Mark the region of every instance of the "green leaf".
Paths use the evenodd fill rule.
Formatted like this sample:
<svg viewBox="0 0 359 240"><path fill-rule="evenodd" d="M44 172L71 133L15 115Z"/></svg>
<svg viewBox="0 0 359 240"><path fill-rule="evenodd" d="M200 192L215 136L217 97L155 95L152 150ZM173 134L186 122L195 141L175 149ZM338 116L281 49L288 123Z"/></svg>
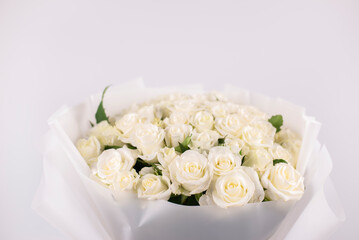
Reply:
<svg viewBox="0 0 359 240"><path fill-rule="evenodd" d="M186 137L182 143L183 146L187 147L191 141L191 136L190 135Z"/></svg>
<svg viewBox="0 0 359 240"><path fill-rule="evenodd" d="M219 138L218 141L218 146L224 146L225 140L225 138Z"/></svg>
<svg viewBox="0 0 359 240"><path fill-rule="evenodd" d="M180 204L181 199L181 195L176 195L172 193L170 199L168 201L176 204Z"/></svg>
<svg viewBox="0 0 359 240"><path fill-rule="evenodd" d="M276 132L278 132L282 129L280 129L283 124L283 119L282 115L275 115L273 116L269 119L268 120L273 126L274 127L276 128Z"/></svg>
<svg viewBox="0 0 359 240"><path fill-rule="evenodd" d="M136 162L133 168L137 171L138 174L142 168L147 167L151 167L152 165L139 158L137 158Z"/></svg>
<svg viewBox="0 0 359 240"><path fill-rule="evenodd" d="M265 197L263 201L262 202L272 201L268 198L266 197Z"/></svg>
<svg viewBox="0 0 359 240"><path fill-rule="evenodd" d="M242 158L241 162L241 166L242 166L245 160L246 155L245 154Z"/></svg>
<svg viewBox="0 0 359 240"><path fill-rule="evenodd" d="M105 120L108 121L108 117L105 112L105 110L103 106L103 102L104 96L107 90L110 86L107 86L104 90L102 94L102 96L101 101L97 109L97 111L95 115L96 121L96 123L99 123Z"/></svg>
<svg viewBox="0 0 359 240"><path fill-rule="evenodd" d="M181 195L181 199L180 204L182 204L183 205L187 199L188 197L189 196Z"/></svg>
<svg viewBox="0 0 359 240"><path fill-rule="evenodd" d="M273 166L279 163L284 163L288 164L288 162L282 159L274 159L273 162Z"/></svg>
<svg viewBox="0 0 359 240"><path fill-rule="evenodd" d="M121 146L117 146L105 145L104 148L104 150L112 149L116 149L121 148Z"/></svg>
<svg viewBox="0 0 359 240"><path fill-rule="evenodd" d="M239 153L241 156L242 154L242 148Z"/></svg>
<svg viewBox="0 0 359 240"><path fill-rule="evenodd" d="M127 143L126 146L130 149L134 150L138 148L136 147L131 144Z"/></svg>
<svg viewBox="0 0 359 240"><path fill-rule="evenodd" d="M157 164L152 164L152 166L154 170L154 174L158 176L162 176L162 171L158 166Z"/></svg>
<svg viewBox="0 0 359 240"><path fill-rule="evenodd" d="M195 194L195 198L198 203L199 203L199 201L200 197L204 194L202 193L197 193L199 194Z"/></svg>
<svg viewBox="0 0 359 240"><path fill-rule="evenodd" d="M187 136L181 144L179 141L179 144L176 148L175 146L175 151L182 153L190 149L188 146L191 141L191 136Z"/></svg>

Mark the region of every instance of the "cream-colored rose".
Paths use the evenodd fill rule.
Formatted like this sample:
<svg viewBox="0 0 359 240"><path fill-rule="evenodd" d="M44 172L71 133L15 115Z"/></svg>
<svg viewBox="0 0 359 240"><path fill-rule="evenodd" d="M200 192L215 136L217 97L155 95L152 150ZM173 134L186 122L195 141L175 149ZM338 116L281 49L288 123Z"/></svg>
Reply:
<svg viewBox="0 0 359 240"><path fill-rule="evenodd" d="M299 200L302 196L304 192L304 179L296 169L292 166L288 164L283 163L279 163L274 166L266 170L261 179L262 184L265 189L266 187L265 193L267 198L271 200L282 200L286 201L291 200Z"/></svg>
<svg viewBox="0 0 359 240"><path fill-rule="evenodd" d="M218 143L219 134L215 131L209 130L208 131L204 131L199 133L195 131L193 133L192 131L191 141L189 146L191 149L204 150L208 151L209 149Z"/></svg>
<svg viewBox="0 0 359 240"><path fill-rule="evenodd" d="M237 156L234 155L229 148L222 146L218 146L211 148L208 155L208 160L212 167L215 175L218 176L226 175L229 172L237 168L241 165L241 159Z"/></svg>
<svg viewBox="0 0 359 240"><path fill-rule="evenodd" d="M241 131L244 126L244 122L241 120L240 115L236 114L231 114L229 115L228 115L224 118L216 118L215 123L215 128L219 133L222 137L229 136L237 137L240 135Z"/></svg>
<svg viewBox="0 0 359 240"><path fill-rule="evenodd" d="M177 112L172 112L169 117L164 119L164 123L166 124L166 126L176 125L187 124L189 123L188 117L189 118L188 114L187 113Z"/></svg>
<svg viewBox="0 0 359 240"><path fill-rule="evenodd" d="M211 130L213 127L214 122L214 118L212 114L207 111L202 111L198 112L191 117L191 123L198 132L209 130Z"/></svg>
<svg viewBox="0 0 359 240"><path fill-rule="evenodd" d="M137 189L138 197L143 199L152 200L167 200L169 199L171 195L170 184L170 180L165 176L158 176L152 173L147 173L141 177L137 185Z"/></svg>
<svg viewBox="0 0 359 240"><path fill-rule="evenodd" d="M140 119L140 122L143 123L148 123L152 122L155 118L155 109L154 105L150 104L152 105L147 105L143 106L139 109L138 109L137 113Z"/></svg>
<svg viewBox="0 0 359 240"><path fill-rule="evenodd" d="M246 166L254 168L258 173L262 174L268 167L272 166L272 163L273 159L266 149L262 148L259 148L255 149L251 149L245 157L245 159L243 165L244 166Z"/></svg>
<svg viewBox="0 0 359 240"><path fill-rule="evenodd" d="M137 183L139 179L139 176L134 168L130 170L126 170L117 172L117 173L113 180L111 188L115 194L116 193L123 191L130 191L134 190Z"/></svg>
<svg viewBox="0 0 359 240"><path fill-rule="evenodd" d="M178 125L173 125L166 127L165 132L166 132L165 139L166 145L171 147L175 147L179 145L179 143L182 143L187 136L191 135L192 131L192 126L184 124L180 124Z"/></svg>
<svg viewBox="0 0 359 240"><path fill-rule="evenodd" d="M276 129L267 121L257 120L259 121L254 121L249 124L245 127L243 129L241 134L241 138L249 145L252 147L271 147L273 144L274 140L274 136L276 132Z"/></svg>
<svg viewBox="0 0 359 240"><path fill-rule="evenodd" d="M93 136L91 136L87 139L80 139L77 141L76 146L78 150L87 163L90 164L96 161L98 156L99 156L101 149L101 145L97 138Z"/></svg>
<svg viewBox="0 0 359 240"><path fill-rule="evenodd" d="M106 121L103 121L93 127L90 131L90 136L94 136L98 139L102 146L109 145L113 146L113 145L117 146L121 146L123 144L120 140L120 133L116 128L112 126Z"/></svg>
<svg viewBox="0 0 359 240"><path fill-rule="evenodd" d="M239 138L227 137L226 137L224 141L224 146L228 147L235 155L242 155L242 156L246 155L249 151L249 147L245 145L245 142Z"/></svg>
<svg viewBox="0 0 359 240"><path fill-rule="evenodd" d="M128 171L135 165L136 154L125 146L125 147L116 150L114 149L109 149L102 152L98 158L97 167L97 175L101 178L104 183L112 183L114 178L118 172L123 171Z"/></svg>
<svg viewBox="0 0 359 240"><path fill-rule="evenodd" d="M207 158L198 152L193 150L188 150L181 155L174 159L169 166L170 177L172 182L172 191L176 194L183 194L187 196L203 192L207 189L213 177L213 171L212 167L208 162Z"/></svg>
<svg viewBox="0 0 359 240"><path fill-rule="evenodd" d="M240 106L239 110L242 117L246 122L250 123L250 122L259 120L262 121L267 121L269 117L268 116L266 113L262 112L256 108L252 106Z"/></svg>
<svg viewBox="0 0 359 240"><path fill-rule="evenodd" d="M264 190L261 183L260 179L257 173L253 168L249 167L241 166L240 168L247 173L247 174L251 179L255 186L255 190L253 195L250 201L248 202L253 203L262 202L265 196Z"/></svg>
<svg viewBox="0 0 359 240"><path fill-rule="evenodd" d="M242 206L250 202L253 197L255 193L256 187L252 180L245 171L241 168L234 170L225 175L219 177L213 185L208 189L206 194L201 197L199 201L200 205L212 205L213 203L220 207L225 208L236 206Z"/></svg>
<svg viewBox="0 0 359 240"><path fill-rule="evenodd" d="M134 133L131 140L132 144L137 147L141 154L139 157L147 162L151 163L157 161L156 157L157 153L164 145L164 141L165 133L163 129L153 124L146 123L144 124L140 124L136 125Z"/></svg>
<svg viewBox="0 0 359 240"><path fill-rule="evenodd" d="M192 99L180 99L182 100L177 100L172 103L169 107L169 108L172 114L174 112L179 112L183 113L192 114L200 110L201 108L198 103L198 102Z"/></svg>
<svg viewBox="0 0 359 240"><path fill-rule="evenodd" d="M116 121L115 125L118 130L119 130L120 134L120 139L124 142L129 143L131 142L131 138L137 124L140 123L140 118L138 114L134 113L130 113L126 114L122 117Z"/></svg>
<svg viewBox="0 0 359 240"><path fill-rule="evenodd" d="M282 159L286 161L292 165L293 166L295 166L294 163L293 159L292 154L280 145L275 143L272 147L268 149L268 151L272 156L273 159Z"/></svg>
<svg viewBox="0 0 359 240"><path fill-rule="evenodd" d="M294 132L287 128L282 128L275 136L275 142L279 144L284 148L291 153L292 157L291 165L292 164L295 168L296 166L301 146L301 141L299 137Z"/></svg>
<svg viewBox="0 0 359 240"><path fill-rule="evenodd" d="M160 149L157 154L157 158L159 162L164 168L168 168L169 165L178 155L174 148L170 148L166 147L161 149Z"/></svg>
<svg viewBox="0 0 359 240"><path fill-rule="evenodd" d="M227 103L219 102L210 102L208 103L207 104L207 108L211 114L213 114L215 118L225 118L229 113L227 105Z"/></svg>

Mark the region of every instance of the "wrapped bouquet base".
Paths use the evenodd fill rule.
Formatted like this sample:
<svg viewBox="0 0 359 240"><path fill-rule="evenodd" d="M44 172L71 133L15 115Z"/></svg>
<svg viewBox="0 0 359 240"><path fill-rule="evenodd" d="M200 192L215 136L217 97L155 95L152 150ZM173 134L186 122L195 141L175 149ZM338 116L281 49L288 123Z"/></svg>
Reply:
<svg viewBox="0 0 359 240"><path fill-rule="evenodd" d="M306 116L303 109L279 99L272 99L232 87L226 87L222 92L232 100L242 104L250 104L270 114L283 113L288 125L299 133L303 140L297 168L305 178L305 192L300 201L273 201L249 204L237 208L223 209L213 206L195 207L177 205L163 200L155 201L140 200L135 194L124 193L120 201L115 201L111 192L91 177L91 172L73 143L88 130L88 121L94 114L101 95L94 95L88 100L72 108L62 107L49 121L51 130L44 138L44 173L41 184L33 202L33 208L48 221L73 239L267 239L320 239L330 234L344 217L340 204L335 204L337 197L328 180L332 165L330 157L325 147L321 147L315 140L320 126L314 119ZM108 94L106 102L109 113L114 114L134 103L145 101L161 94L173 92L197 93L202 91L201 86L197 86L168 89L146 89L141 81L136 81L114 87ZM328 189L324 195L324 185Z"/></svg>

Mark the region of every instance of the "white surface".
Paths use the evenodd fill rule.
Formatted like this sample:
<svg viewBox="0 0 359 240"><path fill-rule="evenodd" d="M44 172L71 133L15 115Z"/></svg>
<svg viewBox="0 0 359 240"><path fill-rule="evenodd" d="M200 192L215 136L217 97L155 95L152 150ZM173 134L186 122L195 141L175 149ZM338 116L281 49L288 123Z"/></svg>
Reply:
<svg viewBox="0 0 359 240"><path fill-rule="evenodd" d="M293 4L286 1L175 1L80 1L60 0L11 1L1 0L0 5L0 122L0 161L0 189L2 193L0 203L0 239L63 239L62 234L50 226L30 209L30 203L41 177L41 157L37 145L42 134L48 129L46 119L63 104L73 105L107 85L143 76L147 85L155 86L197 82L206 83L209 90L223 83L229 83L274 97L278 96L306 107L309 113L323 123L319 138L329 149L334 163L332 178L346 210L347 221L331 239L359 239L357 224L359 220L357 173L359 166L357 151L359 144L359 83L359 1L297 1Z"/></svg>

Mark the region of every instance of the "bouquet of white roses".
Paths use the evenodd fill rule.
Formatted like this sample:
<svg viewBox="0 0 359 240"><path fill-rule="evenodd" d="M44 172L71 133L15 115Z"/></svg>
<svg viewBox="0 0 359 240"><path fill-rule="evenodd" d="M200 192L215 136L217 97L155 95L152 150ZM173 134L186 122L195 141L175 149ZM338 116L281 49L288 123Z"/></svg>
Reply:
<svg viewBox="0 0 359 240"><path fill-rule="evenodd" d="M311 207L323 213L333 212L325 201L322 189L332 166L325 148L320 148L316 140L320 124L304 114L304 109L279 99L273 99L230 86L220 93L204 93L199 86L181 88L153 89L146 88L138 81L110 88L71 108L63 107L49 121L52 130L47 136L45 146L44 177L33 204L34 208L49 221L75 239L220 239L281 239L292 236L308 227L302 219L309 217L307 210ZM326 218L328 224L311 230L309 240L327 233L329 218L333 227L337 222L337 217Z"/></svg>
<svg viewBox="0 0 359 240"><path fill-rule="evenodd" d="M107 88L105 88L96 113L96 124L88 132L89 137L78 140L76 145L81 154L87 162L93 173L94 178L110 189L120 202L119 193L123 191L136 191L139 198L154 200L162 199L185 205L217 205L224 208L231 206L240 206L251 203L274 200L299 200L304 192L304 179L296 168L301 142L297 134L287 128L281 129L283 122L283 115L276 115L269 118L267 114L250 105L240 105L230 101L220 93L196 94L175 94L165 95L131 107L118 116L110 117L106 114L103 101Z"/></svg>

